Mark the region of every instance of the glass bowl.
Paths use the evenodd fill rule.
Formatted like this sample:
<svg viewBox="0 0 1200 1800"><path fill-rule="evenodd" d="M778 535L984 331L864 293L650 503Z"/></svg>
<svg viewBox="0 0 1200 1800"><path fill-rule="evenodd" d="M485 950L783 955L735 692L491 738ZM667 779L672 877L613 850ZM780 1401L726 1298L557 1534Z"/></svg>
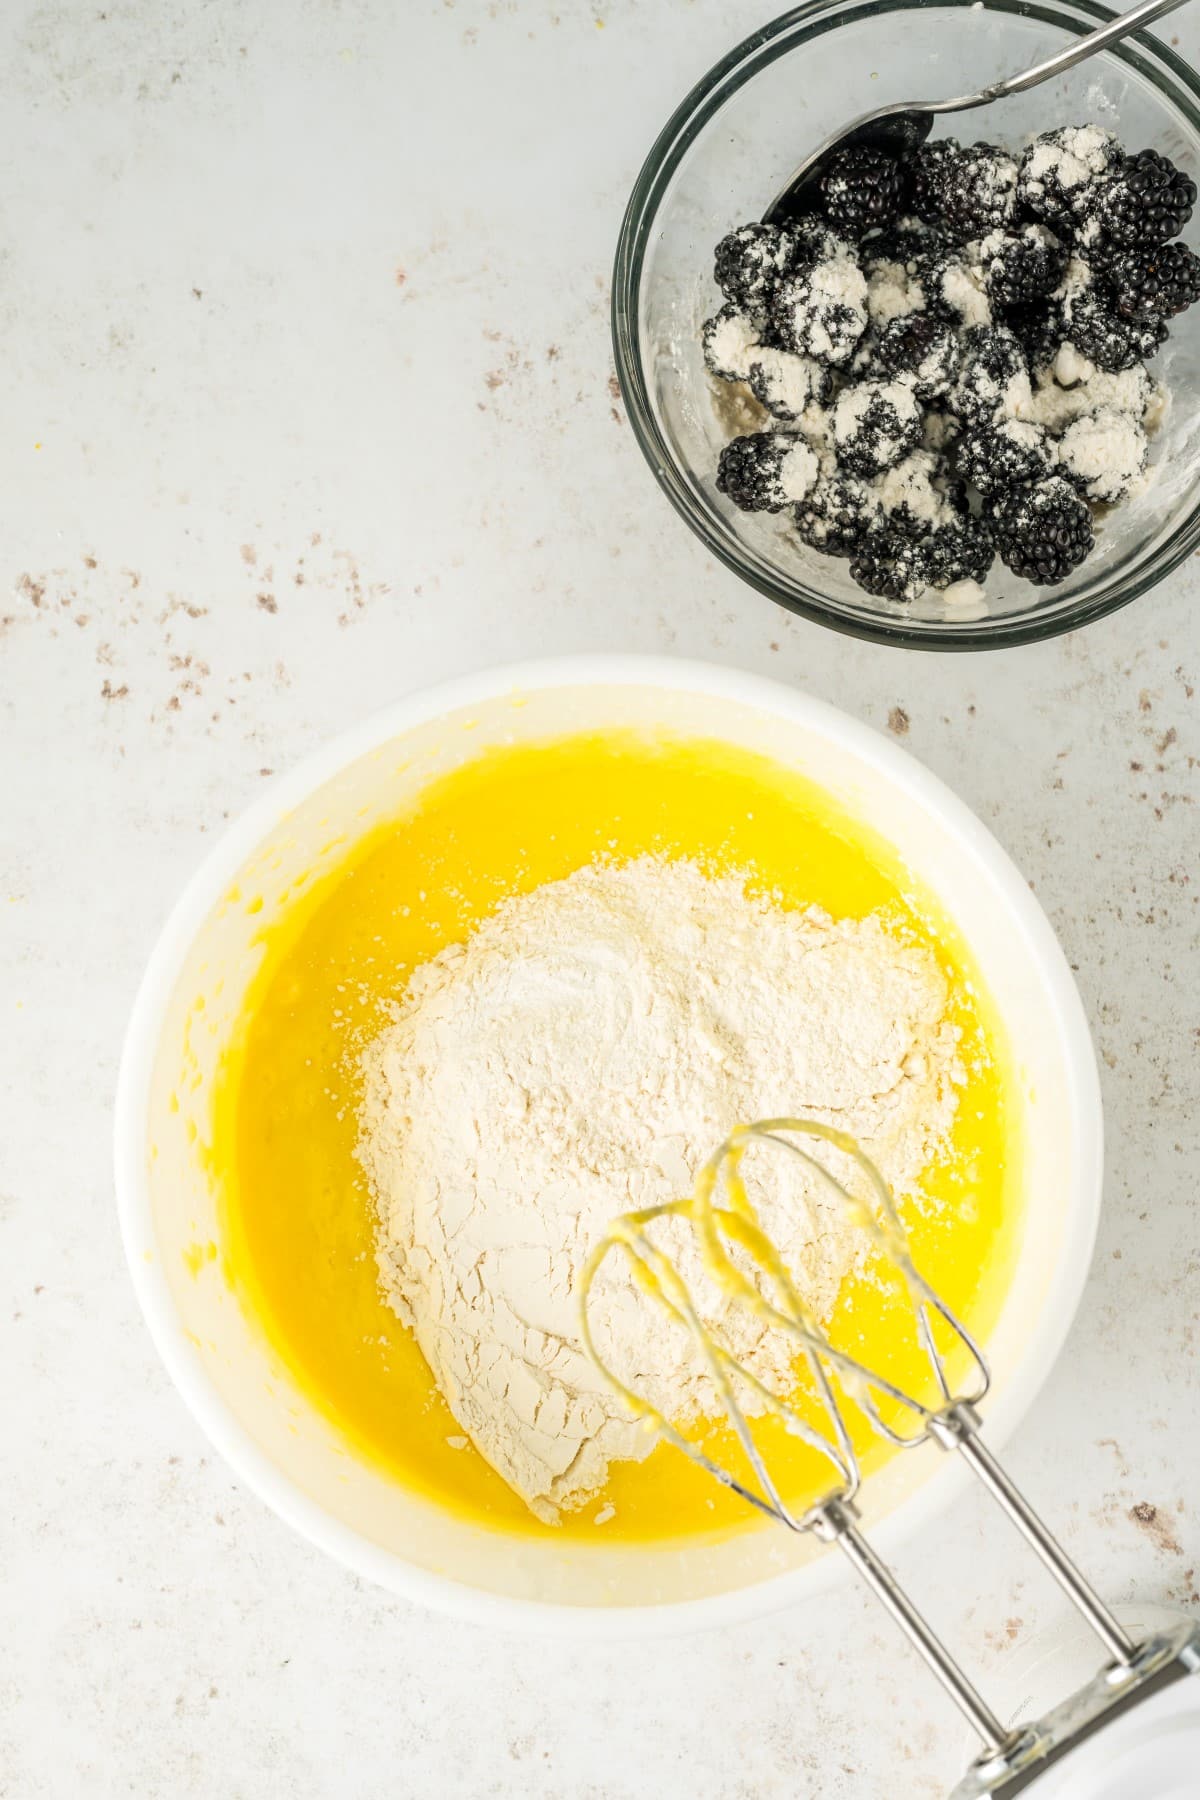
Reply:
<svg viewBox="0 0 1200 1800"><path fill-rule="evenodd" d="M1034 588L996 562L982 603L962 608L932 590L910 604L873 598L852 583L846 563L811 551L787 528L786 515L743 514L715 489L719 449L741 426L729 419L729 389L709 376L701 359L700 326L722 299L711 277L713 247L727 229L760 215L804 154L855 115L880 104L969 92L1041 60L1113 14L1088 0L812 0L756 32L715 66L683 101L658 138L637 180L621 229L613 284L613 330L617 370L626 407L641 448L669 499L711 552L760 592L795 612L853 635L913 647L974 650L1033 640L1078 627L1136 599L1200 546L1200 449L1194 425L1200 391L1200 306L1179 319L1151 369L1170 389L1171 405L1150 446L1156 473L1144 493L1097 520L1097 549L1066 581L1048 589ZM1156 148L1200 180L1200 80L1178 55L1150 35L1139 34L1028 93L937 122L934 132L1019 146L1035 132L1066 123L1096 123L1113 131L1129 149Z"/></svg>

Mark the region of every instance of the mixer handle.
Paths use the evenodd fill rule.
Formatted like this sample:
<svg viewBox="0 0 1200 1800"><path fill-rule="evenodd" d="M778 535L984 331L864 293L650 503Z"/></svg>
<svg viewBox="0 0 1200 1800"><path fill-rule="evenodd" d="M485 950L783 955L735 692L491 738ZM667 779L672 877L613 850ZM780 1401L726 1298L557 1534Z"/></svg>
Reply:
<svg viewBox="0 0 1200 1800"><path fill-rule="evenodd" d="M1016 1526L1115 1662L1126 1667L1132 1664L1139 1649L1110 1612L979 1437L981 1421L973 1406L962 1401L953 1403L929 1421L929 1433L942 1449L955 1450Z"/></svg>
<svg viewBox="0 0 1200 1800"><path fill-rule="evenodd" d="M853 1504L837 1496L816 1507L802 1526L826 1542L837 1546L898 1624L981 1739L988 1755L1012 1751L1019 1735L1006 1730L858 1528Z"/></svg>

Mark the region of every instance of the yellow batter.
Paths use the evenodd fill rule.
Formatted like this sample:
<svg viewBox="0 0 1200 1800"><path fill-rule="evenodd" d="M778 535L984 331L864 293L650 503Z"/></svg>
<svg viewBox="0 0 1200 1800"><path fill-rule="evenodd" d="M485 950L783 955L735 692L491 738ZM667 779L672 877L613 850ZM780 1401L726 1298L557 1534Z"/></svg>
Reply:
<svg viewBox="0 0 1200 1800"><path fill-rule="evenodd" d="M606 1536L638 1538L730 1531L753 1523L746 1509L667 1445L642 1463L617 1465L603 1494L559 1527L541 1525L462 1437L417 1348L377 1292L370 1200L353 1151L357 1129L357 1051L379 1025L379 1000L401 991L412 968L467 933L500 899L564 876L596 855L687 854L715 871L744 870L791 906L819 905L840 918L878 911L935 952L948 974L967 1072L948 1154L925 1177L923 1204L906 1212L918 1264L971 1326L985 1337L1005 1287L1018 1221L1019 1174L1003 1050L962 946L888 847L868 835L820 790L764 759L717 744L611 733L492 751L427 789L415 811L369 835L264 933L266 955L221 1071L214 1102L211 1165L221 1188L222 1266L297 1382L357 1449L405 1483L483 1524L512 1531L595 1537L601 1508ZM917 1351L891 1293L868 1273L845 1284L833 1333L867 1360L887 1358L899 1379L918 1380ZM795 1504L828 1483L827 1467L794 1439L770 1443L775 1467ZM862 1431L869 1465L883 1457Z"/></svg>

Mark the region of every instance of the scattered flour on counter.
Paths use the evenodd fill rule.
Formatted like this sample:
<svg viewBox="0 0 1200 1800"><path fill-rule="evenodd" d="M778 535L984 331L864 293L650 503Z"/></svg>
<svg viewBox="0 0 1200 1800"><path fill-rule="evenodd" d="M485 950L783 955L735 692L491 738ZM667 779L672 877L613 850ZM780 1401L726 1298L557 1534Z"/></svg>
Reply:
<svg viewBox="0 0 1200 1800"><path fill-rule="evenodd" d="M413 974L387 1025L365 1053L359 1152L378 1206L377 1258L387 1299L413 1332L460 1427L538 1516L549 1521L602 1487L610 1460L645 1456L650 1446L582 1351L576 1286L588 1252L617 1213L689 1193L698 1168L738 1120L794 1112L837 1123L861 1141L898 1192L908 1192L951 1125L961 1073L945 978L930 952L897 940L876 918L835 922L817 911L787 911L747 892L738 877L707 878L695 863L642 858L622 867L595 864L505 903L462 944L448 947ZM682 1421L712 1410L706 1378L685 1334L642 1299L616 1262L594 1294L593 1323L602 1350L668 1415ZM795 1158L764 1159L757 1198L811 1306L827 1316L857 1251L854 1229ZM730 1308L690 1249L681 1263L701 1303L763 1380L787 1381L788 1351L742 1308Z"/></svg>

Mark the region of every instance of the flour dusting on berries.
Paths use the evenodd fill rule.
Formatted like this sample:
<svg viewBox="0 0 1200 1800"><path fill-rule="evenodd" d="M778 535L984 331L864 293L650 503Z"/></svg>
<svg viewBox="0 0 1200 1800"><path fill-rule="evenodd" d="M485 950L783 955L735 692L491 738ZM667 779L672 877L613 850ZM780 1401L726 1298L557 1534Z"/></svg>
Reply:
<svg viewBox="0 0 1200 1800"><path fill-rule="evenodd" d="M1191 178L1153 148L1130 152L1098 125L1068 125L1044 132L1020 150L942 138L903 158L864 144L842 149L822 174L811 209L781 223L740 225L717 245L714 274L725 302L702 327L703 352L710 373L766 410L768 429L741 432L720 452L716 486L739 509L780 515L808 548L848 561L851 576L865 591L903 607L932 587L957 617L983 616L986 579L995 559L1036 586L1060 584L1093 551L1097 513L1141 490L1149 478L1149 438L1164 417L1169 397L1145 366L1167 339L1172 318L1200 299L1200 258L1176 239L1190 218L1198 192Z"/></svg>

